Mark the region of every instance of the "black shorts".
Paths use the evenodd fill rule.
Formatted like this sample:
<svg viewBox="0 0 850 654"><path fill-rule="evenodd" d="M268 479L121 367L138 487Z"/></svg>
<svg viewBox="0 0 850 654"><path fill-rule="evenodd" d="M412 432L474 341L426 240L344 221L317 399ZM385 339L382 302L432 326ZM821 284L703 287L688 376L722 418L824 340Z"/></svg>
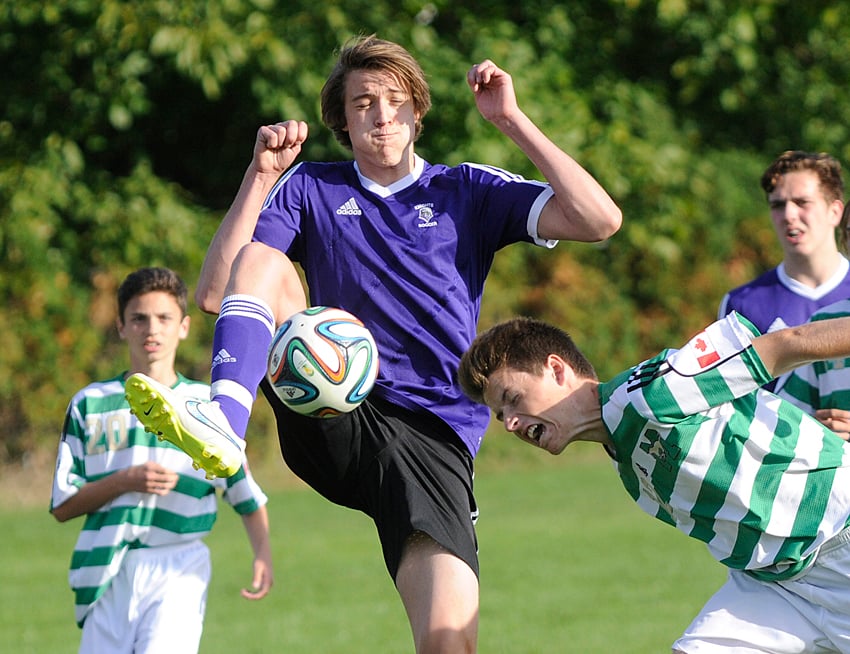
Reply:
<svg viewBox="0 0 850 654"><path fill-rule="evenodd" d="M380 399L370 398L349 414L327 419L309 418L289 410L275 395L266 379L260 385L275 414L281 450L285 462L296 475L333 503L363 511L374 520L381 541L385 563L390 574L395 580L406 539L415 531L423 532L468 564L477 576L479 569L474 521L478 514L473 492L473 459L463 442L445 422L427 412L414 412Z"/></svg>

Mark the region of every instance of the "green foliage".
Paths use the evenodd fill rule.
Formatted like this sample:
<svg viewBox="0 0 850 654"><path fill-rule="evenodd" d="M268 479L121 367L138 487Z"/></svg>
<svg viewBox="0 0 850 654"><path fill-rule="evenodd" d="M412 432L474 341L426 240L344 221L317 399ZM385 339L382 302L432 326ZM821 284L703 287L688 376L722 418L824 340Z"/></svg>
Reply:
<svg viewBox="0 0 850 654"><path fill-rule="evenodd" d="M0 300L0 323L8 341L0 356L0 426L5 434L0 460L17 460L37 446L53 447L70 394L89 380L113 374L124 365L125 351L114 330L114 289L126 273L140 265L161 264L176 268L193 287L208 243L242 176L258 125L288 118L307 119L311 129L304 159L337 159L349 156L319 122L318 95L337 48L354 34L374 32L404 44L421 60L431 82L434 105L417 148L431 162L487 162L534 178L540 175L523 155L478 114L464 80L470 64L489 57L513 75L520 104L547 134L600 179L624 210L625 225L613 239L602 245L563 244L551 252L519 246L500 253L487 289L481 324L516 313L530 313L564 324L584 345L604 377L664 346L677 344L713 317L722 293L776 263L780 256L758 187L760 172L783 149L826 150L848 159L850 110L843 99L850 68L850 6L835 2L642 0L490 2L485 13L476 5L441 0L290 2L267 0L47 0L35 3L0 0ZM206 378L213 322L194 310L193 335L180 354L183 371ZM270 418L261 409L256 430L265 438Z"/></svg>

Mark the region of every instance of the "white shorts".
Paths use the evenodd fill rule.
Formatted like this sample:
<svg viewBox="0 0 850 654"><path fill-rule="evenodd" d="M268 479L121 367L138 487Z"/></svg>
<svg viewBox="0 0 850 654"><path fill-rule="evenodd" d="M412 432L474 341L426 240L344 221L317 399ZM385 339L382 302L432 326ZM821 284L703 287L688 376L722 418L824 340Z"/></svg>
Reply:
<svg viewBox="0 0 850 654"><path fill-rule="evenodd" d="M198 652L202 630L211 566L209 549L201 540L185 544L129 550L118 573L104 594L95 604L83 623L80 654L190 654Z"/></svg>
<svg viewBox="0 0 850 654"><path fill-rule="evenodd" d="M711 598L674 646L672 650L694 654L721 652L739 654L755 653L792 654L850 653L850 529L846 529L822 546L814 564L800 576L792 580L779 582L762 582L738 570L730 570L728 581Z"/></svg>

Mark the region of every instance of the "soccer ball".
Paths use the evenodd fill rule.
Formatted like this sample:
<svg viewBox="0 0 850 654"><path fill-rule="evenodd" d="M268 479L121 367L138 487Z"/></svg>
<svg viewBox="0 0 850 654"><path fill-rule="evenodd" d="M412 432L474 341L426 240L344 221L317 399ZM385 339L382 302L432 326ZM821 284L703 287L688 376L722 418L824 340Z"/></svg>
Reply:
<svg viewBox="0 0 850 654"><path fill-rule="evenodd" d="M361 321L347 311L334 307L315 306L295 314L280 326L273 339L269 350L267 375L273 389L282 402L294 411L307 416L324 418L336 416L353 410L363 401L372 389L378 373L378 350L370 331Z"/></svg>

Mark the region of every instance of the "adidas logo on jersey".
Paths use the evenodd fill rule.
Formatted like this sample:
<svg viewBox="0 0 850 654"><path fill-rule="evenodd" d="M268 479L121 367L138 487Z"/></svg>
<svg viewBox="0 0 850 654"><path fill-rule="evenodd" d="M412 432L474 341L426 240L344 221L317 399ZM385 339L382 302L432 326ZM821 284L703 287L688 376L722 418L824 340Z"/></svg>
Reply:
<svg viewBox="0 0 850 654"><path fill-rule="evenodd" d="M353 197L348 200L336 210L336 215L347 215L358 216L362 215L362 211L357 204Z"/></svg>
<svg viewBox="0 0 850 654"><path fill-rule="evenodd" d="M236 357L232 356L226 349L222 348L218 352L213 359L212 363L211 368L214 368L221 364L226 363L233 363L237 361Z"/></svg>

